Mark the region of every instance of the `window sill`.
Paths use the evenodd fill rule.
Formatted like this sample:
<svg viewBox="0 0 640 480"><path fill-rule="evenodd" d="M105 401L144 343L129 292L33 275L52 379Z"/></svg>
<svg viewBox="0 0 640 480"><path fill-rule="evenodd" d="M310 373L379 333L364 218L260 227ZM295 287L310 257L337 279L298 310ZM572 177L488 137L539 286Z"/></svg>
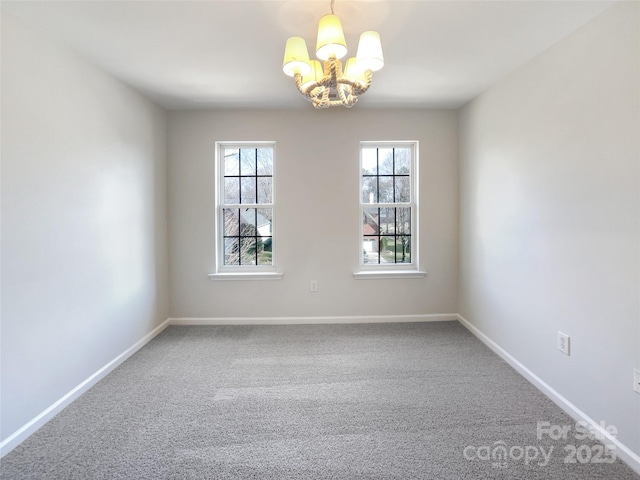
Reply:
<svg viewBox="0 0 640 480"><path fill-rule="evenodd" d="M358 280L379 279L402 279L423 278L427 275L425 271L413 270L404 270L382 271L378 270L374 271L360 271L353 274L354 278Z"/></svg>
<svg viewBox="0 0 640 480"><path fill-rule="evenodd" d="M283 278L283 273L275 272L223 272L221 273L209 274L208 276L210 280L233 280L279 280Z"/></svg>

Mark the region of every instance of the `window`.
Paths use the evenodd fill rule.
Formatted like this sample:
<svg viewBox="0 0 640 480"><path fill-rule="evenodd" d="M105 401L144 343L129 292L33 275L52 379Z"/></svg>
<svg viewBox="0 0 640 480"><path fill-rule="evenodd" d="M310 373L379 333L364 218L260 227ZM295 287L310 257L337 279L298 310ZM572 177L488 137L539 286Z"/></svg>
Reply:
<svg viewBox="0 0 640 480"><path fill-rule="evenodd" d="M216 216L217 273L244 273L275 272L274 203L274 171L275 143L239 143L217 142L216 174L218 185Z"/></svg>
<svg viewBox="0 0 640 480"><path fill-rule="evenodd" d="M417 142L362 142L360 150L360 253L360 266L362 271L373 270L382 271L417 270L417 176L416 172Z"/></svg>

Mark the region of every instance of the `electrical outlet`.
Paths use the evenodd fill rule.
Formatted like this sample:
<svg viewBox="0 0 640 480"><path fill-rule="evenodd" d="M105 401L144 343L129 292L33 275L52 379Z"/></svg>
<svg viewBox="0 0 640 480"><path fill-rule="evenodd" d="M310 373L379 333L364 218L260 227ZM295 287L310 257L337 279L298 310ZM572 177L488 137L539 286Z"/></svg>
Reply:
<svg viewBox="0 0 640 480"><path fill-rule="evenodd" d="M317 292L318 288L317 280L311 280L310 283L310 291L313 292Z"/></svg>
<svg viewBox="0 0 640 480"><path fill-rule="evenodd" d="M638 393L640 393L640 370L638 369L634 369L634 391Z"/></svg>
<svg viewBox="0 0 640 480"><path fill-rule="evenodd" d="M570 337L562 332L558 331L557 343L557 347L559 351L560 351L568 356L570 355Z"/></svg>

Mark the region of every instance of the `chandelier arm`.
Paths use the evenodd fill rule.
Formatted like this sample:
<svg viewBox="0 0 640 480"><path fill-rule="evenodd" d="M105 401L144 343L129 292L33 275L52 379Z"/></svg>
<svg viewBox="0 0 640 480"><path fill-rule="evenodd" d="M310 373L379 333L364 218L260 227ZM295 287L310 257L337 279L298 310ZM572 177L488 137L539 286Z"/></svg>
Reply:
<svg viewBox="0 0 640 480"><path fill-rule="evenodd" d="M295 82L298 90L307 100L311 101L315 98L319 96L322 92L321 90L322 86L320 82L315 82L305 87L302 84L302 77L300 73L296 73L294 77Z"/></svg>
<svg viewBox="0 0 640 480"><path fill-rule="evenodd" d="M299 73L295 73L294 78L295 83L297 88L300 93L304 94L302 86L302 75Z"/></svg>
<svg viewBox="0 0 640 480"><path fill-rule="evenodd" d="M372 83L372 72L370 69L366 69L364 73L366 82L361 92L359 93L363 93L368 90Z"/></svg>
<svg viewBox="0 0 640 480"><path fill-rule="evenodd" d="M362 82L349 80L350 79L339 79L339 83L343 85L349 86L353 95L359 95L367 91L370 84L363 84Z"/></svg>
<svg viewBox="0 0 640 480"><path fill-rule="evenodd" d="M347 108L351 108L357 101L357 97L352 97L352 99L347 103L343 103L342 101L338 100L330 101L328 106L326 107L343 106Z"/></svg>
<svg viewBox="0 0 640 480"><path fill-rule="evenodd" d="M337 85L336 89L341 103L346 105L347 103L347 96L345 95L344 88L342 84L342 82L341 82Z"/></svg>
<svg viewBox="0 0 640 480"><path fill-rule="evenodd" d="M322 109L327 108L331 106L329 101L324 101L321 99L314 99L312 102L313 106L317 109Z"/></svg>
<svg viewBox="0 0 640 480"><path fill-rule="evenodd" d="M352 87L354 95L359 95L367 91L371 85L372 81L372 74L371 70L367 70L363 73L365 73L365 77L366 83L361 82L357 80L351 80L347 78L342 78L337 81L340 83L349 85Z"/></svg>
<svg viewBox="0 0 640 480"><path fill-rule="evenodd" d="M329 102L330 89L329 88L325 88L322 93L322 95L321 100L324 102Z"/></svg>
<svg viewBox="0 0 640 480"><path fill-rule="evenodd" d="M329 90L324 87L322 90L308 98L316 109L328 108L330 106L328 98Z"/></svg>
<svg viewBox="0 0 640 480"><path fill-rule="evenodd" d="M342 103L345 107L349 108L357 102L358 96L353 94L353 90L350 86L348 89L344 89L347 91L348 95L346 95L343 102Z"/></svg>
<svg viewBox="0 0 640 480"><path fill-rule="evenodd" d="M299 73L295 73L294 78L295 83L298 90L302 95L307 96L305 92L305 90L302 85L302 75Z"/></svg>
<svg viewBox="0 0 640 480"><path fill-rule="evenodd" d="M323 92L323 88L321 87L317 87L315 88L310 90L307 95L309 99L314 99L321 98Z"/></svg>

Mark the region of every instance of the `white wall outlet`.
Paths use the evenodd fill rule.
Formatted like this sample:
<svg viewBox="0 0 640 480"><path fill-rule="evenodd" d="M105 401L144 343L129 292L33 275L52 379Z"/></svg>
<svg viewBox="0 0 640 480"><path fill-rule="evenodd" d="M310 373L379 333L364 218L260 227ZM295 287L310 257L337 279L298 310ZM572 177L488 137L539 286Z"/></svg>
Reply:
<svg viewBox="0 0 640 480"><path fill-rule="evenodd" d="M640 393L640 370L638 369L634 369L634 391L638 393Z"/></svg>
<svg viewBox="0 0 640 480"><path fill-rule="evenodd" d="M313 292L317 292L318 288L317 280L311 280L310 283L310 291Z"/></svg>
<svg viewBox="0 0 640 480"><path fill-rule="evenodd" d="M557 346L558 350L565 354L569 356L570 354L570 337L562 332L558 331L557 342Z"/></svg>

